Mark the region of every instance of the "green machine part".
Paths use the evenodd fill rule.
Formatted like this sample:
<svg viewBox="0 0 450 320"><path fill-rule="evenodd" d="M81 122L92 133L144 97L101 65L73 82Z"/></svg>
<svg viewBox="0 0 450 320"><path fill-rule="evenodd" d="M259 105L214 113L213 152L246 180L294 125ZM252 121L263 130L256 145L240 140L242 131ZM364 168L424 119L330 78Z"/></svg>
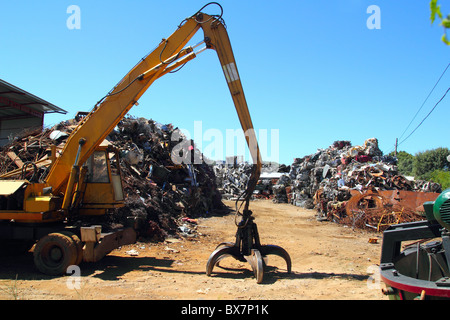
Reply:
<svg viewBox="0 0 450 320"><path fill-rule="evenodd" d="M438 222L442 226L448 230L450 230L450 188L445 190L437 197L435 201L431 201L424 203L424 207L427 219L430 222Z"/></svg>

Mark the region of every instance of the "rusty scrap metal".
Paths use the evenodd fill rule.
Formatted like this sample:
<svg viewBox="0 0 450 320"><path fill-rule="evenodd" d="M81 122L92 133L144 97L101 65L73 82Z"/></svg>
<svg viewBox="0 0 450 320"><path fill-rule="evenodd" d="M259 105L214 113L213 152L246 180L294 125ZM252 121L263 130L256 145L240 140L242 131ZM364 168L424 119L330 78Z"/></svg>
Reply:
<svg viewBox="0 0 450 320"><path fill-rule="evenodd" d="M383 231L389 226L393 224L416 221L424 219L423 213L424 213L423 203L427 201L433 201L440 194L436 193L430 193L416 192L401 190L376 190L372 189L365 192L359 193L353 190L353 195L349 201L347 201L345 208L345 216L341 219L341 223L364 229L371 228L379 232Z"/></svg>
<svg viewBox="0 0 450 320"><path fill-rule="evenodd" d="M327 149L319 149L317 153L294 161L289 175L292 180L292 193L289 197L292 204L310 209L317 209L317 220L328 220L346 224L355 227L373 229L379 231L394 223L414 221L423 219L421 214L424 210L422 206L424 202L434 200L441 191L441 186L434 182L409 180L398 172L395 157L383 156L378 147L378 140L373 138L366 140L363 146L353 146L347 141L337 141ZM309 199L313 200L312 204Z"/></svg>
<svg viewBox="0 0 450 320"><path fill-rule="evenodd" d="M172 125L163 125L153 120L126 116L107 138L107 142L121 150L119 160L122 173L124 192L126 196L125 207L116 210L106 217L110 226L120 224L128 215L146 217L146 229L140 234L150 239L161 240L169 234L180 235L179 223L184 217L193 219L197 217L209 215L212 211L224 209L216 183L213 169L204 163L191 165L173 163L170 154L176 141L172 141L171 137L174 130ZM62 149L67 138L82 118L79 113L75 119L70 119L47 129L24 132L13 139L6 145L0 148L0 179L21 179L43 181L52 162ZM193 153L200 151L194 148Z"/></svg>

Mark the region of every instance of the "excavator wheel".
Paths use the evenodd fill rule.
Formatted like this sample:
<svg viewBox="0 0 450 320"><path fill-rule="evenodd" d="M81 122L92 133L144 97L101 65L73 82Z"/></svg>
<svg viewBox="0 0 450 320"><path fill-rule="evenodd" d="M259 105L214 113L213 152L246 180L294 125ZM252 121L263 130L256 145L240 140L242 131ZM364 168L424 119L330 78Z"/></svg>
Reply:
<svg viewBox="0 0 450 320"><path fill-rule="evenodd" d="M39 240L34 249L34 263L38 270L45 274L52 275L60 275L64 274L69 266L75 264L78 258L77 245L70 235L62 233L52 233L45 236Z"/></svg>
<svg viewBox="0 0 450 320"><path fill-rule="evenodd" d="M69 231L62 231L61 233L70 237L71 237L72 241L74 242L77 249L77 257L75 261L74 265L78 265L82 262L83 258L83 244L80 239L77 235Z"/></svg>

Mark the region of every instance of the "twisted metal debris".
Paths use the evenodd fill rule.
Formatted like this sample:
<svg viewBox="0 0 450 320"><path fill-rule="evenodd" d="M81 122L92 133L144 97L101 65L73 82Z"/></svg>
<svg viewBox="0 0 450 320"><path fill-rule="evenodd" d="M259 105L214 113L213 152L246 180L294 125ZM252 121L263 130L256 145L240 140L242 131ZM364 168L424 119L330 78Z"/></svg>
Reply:
<svg viewBox="0 0 450 320"><path fill-rule="evenodd" d="M187 229L196 227L182 218L192 218L210 215L212 211L223 210L221 196L217 189L214 173L208 164L175 164L171 158L171 150L179 141L172 141L172 135L175 131L172 125L162 125L156 121L126 116L107 138L105 142L113 145L120 150L120 165L122 173L124 192L126 198L125 207L112 211L107 217L107 224L111 226L122 224L126 217L131 215L143 217L146 223L141 235L149 239L162 240L169 234L175 235L188 234ZM0 179L26 179L30 181L44 181L52 161L52 148L57 153L62 150L66 140L80 119L76 118L64 121L51 128L26 132L16 137L7 145L0 149ZM193 148L192 153L199 153L197 149ZM181 140L186 138L177 133Z"/></svg>
<svg viewBox="0 0 450 320"><path fill-rule="evenodd" d="M293 188L292 201L294 205L311 209L315 208L318 212L318 219L335 221L355 228L370 229L381 231L394 223L422 220L423 202L435 199L441 190L441 185L431 182L409 180L398 172L397 158L389 156L384 156L379 148L377 139L372 138L366 140L363 146L352 146L349 141L335 141L329 148L321 150L314 154L294 161L289 174Z"/></svg>
<svg viewBox="0 0 450 320"><path fill-rule="evenodd" d="M352 146L351 141L336 141L329 147L325 149L320 149L314 154L295 159L290 167L282 166L275 176L273 171L264 179L262 175L254 194L254 198L266 198L278 203L288 203L308 209L317 209L317 219L333 221L356 228L382 231L390 225L396 223L422 220L423 202L435 199L441 190L441 186L433 182L409 179L398 172L397 161L396 157L384 156L378 146L378 141L375 137L366 140L363 146ZM218 178L217 182L220 190L227 197L237 196L243 190L248 179L247 166L244 162L238 165L217 165L214 169ZM266 168L266 173L271 169Z"/></svg>

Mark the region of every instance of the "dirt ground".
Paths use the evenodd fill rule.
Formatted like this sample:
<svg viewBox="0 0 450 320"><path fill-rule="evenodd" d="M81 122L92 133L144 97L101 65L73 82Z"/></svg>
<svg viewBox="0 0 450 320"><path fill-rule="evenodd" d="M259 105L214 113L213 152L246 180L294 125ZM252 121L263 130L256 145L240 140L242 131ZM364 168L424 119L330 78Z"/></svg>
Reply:
<svg viewBox="0 0 450 320"><path fill-rule="evenodd" d="M52 277L40 274L34 267L31 253L13 257L3 257L0 261L0 299L5 300L168 300L379 300L387 300L380 290L385 286L379 282L377 266L379 262L381 246L381 234L352 229L332 222L320 222L315 219L315 211L302 209L288 204L276 204L267 200L252 201L250 206L257 223L262 243L279 245L288 251L292 260L292 274L287 274L284 260L276 256L270 256L263 283L257 284L249 265L229 257L221 262L221 268L216 266L209 278L205 272L207 260L217 245L225 241L233 241L236 230L234 212L228 215L198 219L196 236L179 239L168 239L163 243L138 243L115 250L98 263L83 263L70 276ZM229 206L234 209L234 202L224 201ZM378 243L368 242L377 237Z"/></svg>

